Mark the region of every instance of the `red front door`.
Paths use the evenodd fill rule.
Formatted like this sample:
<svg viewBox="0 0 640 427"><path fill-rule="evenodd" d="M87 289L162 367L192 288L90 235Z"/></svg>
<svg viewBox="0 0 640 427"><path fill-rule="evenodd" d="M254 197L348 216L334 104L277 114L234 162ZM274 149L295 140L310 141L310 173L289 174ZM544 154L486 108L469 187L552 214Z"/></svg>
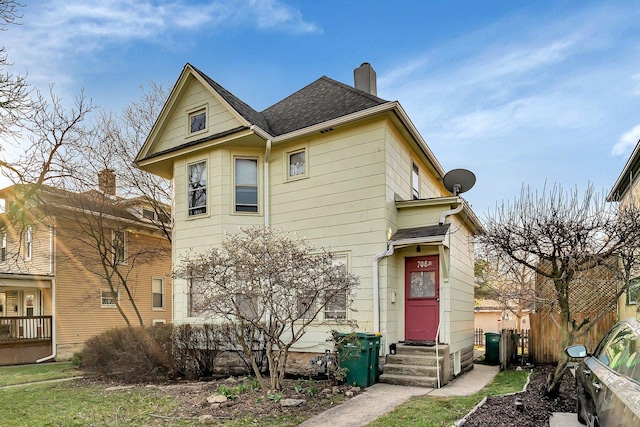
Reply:
<svg viewBox="0 0 640 427"><path fill-rule="evenodd" d="M435 341L439 318L439 267L438 256L425 256L405 259L405 340Z"/></svg>

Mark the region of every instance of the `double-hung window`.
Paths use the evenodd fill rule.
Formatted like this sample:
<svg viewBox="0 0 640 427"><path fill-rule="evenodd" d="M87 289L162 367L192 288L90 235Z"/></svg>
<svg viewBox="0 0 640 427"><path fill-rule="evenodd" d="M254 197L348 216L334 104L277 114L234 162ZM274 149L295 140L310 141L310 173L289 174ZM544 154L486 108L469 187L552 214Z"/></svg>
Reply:
<svg viewBox="0 0 640 427"><path fill-rule="evenodd" d="M25 237L24 254L25 260L29 261L32 259L33 245L33 237L32 228L33 227L29 226L26 229L25 233Z"/></svg>
<svg viewBox="0 0 640 427"><path fill-rule="evenodd" d="M412 185L412 196L414 200L416 200L420 198L419 174L419 170L418 166L414 163L412 165L412 177L411 181Z"/></svg>
<svg viewBox="0 0 640 427"><path fill-rule="evenodd" d="M189 164L187 168L188 178L188 187L187 191L188 207L188 215L189 217L208 213L207 212L207 161L200 161L200 162Z"/></svg>
<svg viewBox="0 0 640 427"><path fill-rule="evenodd" d="M152 278L152 308L156 310L161 309L165 309L165 284L163 278Z"/></svg>
<svg viewBox="0 0 640 427"><path fill-rule="evenodd" d="M6 261L7 243L7 235L5 231L0 231L0 262Z"/></svg>
<svg viewBox="0 0 640 427"><path fill-rule="evenodd" d="M114 230L112 236L112 248L114 260L114 264L126 264L126 230Z"/></svg>
<svg viewBox="0 0 640 427"><path fill-rule="evenodd" d="M241 212L258 213L258 160L255 158L235 158L235 212Z"/></svg>
<svg viewBox="0 0 640 427"><path fill-rule="evenodd" d="M630 283L626 293L627 297L627 305L638 305L638 299L640 291L640 278L634 278Z"/></svg>
<svg viewBox="0 0 640 427"><path fill-rule="evenodd" d="M331 319L346 319L347 305L347 296L346 291L339 290L334 292L327 296L327 302L325 307L324 316L326 320ZM345 269L347 268L347 255L337 255L333 262L334 266L339 266Z"/></svg>

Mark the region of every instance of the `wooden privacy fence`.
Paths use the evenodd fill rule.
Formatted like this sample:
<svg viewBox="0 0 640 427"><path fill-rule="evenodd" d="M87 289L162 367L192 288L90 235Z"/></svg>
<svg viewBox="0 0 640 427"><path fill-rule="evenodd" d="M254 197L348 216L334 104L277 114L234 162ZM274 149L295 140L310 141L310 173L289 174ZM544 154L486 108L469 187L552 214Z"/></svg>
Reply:
<svg viewBox="0 0 640 427"><path fill-rule="evenodd" d="M562 349L560 348L561 334L558 326L560 323L560 317L559 313L542 312L529 314L531 334L529 344L531 361L538 364L549 363L555 363L558 361L557 356ZM602 317L590 330L585 336L577 339L576 344L586 344L588 351L593 351L601 339L616 322L616 312L610 312ZM574 313L572 316L578 324L584 319L588 317L591 319L597 318L598 313Z"/></svg>
<svg viewBox="0 0 640 427"><path fill-rule="evenodd" d="M475 329L474 330L474 345L480 346L484 346L485 344L485 338L483 329L479 329L477 328Z"/></svg>

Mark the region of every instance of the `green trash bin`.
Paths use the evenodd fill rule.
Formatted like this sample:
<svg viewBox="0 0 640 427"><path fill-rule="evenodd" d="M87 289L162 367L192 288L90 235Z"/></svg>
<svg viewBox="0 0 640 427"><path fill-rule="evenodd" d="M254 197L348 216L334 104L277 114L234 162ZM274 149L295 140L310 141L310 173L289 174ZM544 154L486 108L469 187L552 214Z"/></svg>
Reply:
<svg viewBox="0 0 640 427"><path fill-rule="evenodd" d="M354 385L365 388L374 384L378 379L380 375L379 366L380 336L369 333L356 333L354 338L351 334L342 333L337 335L339 339L337 344L340 360L340 367L348 369L345 380L347 384Z"/></svg>
<svg viewBox="0 0 640 427"><path fill-rule="evenodd" d="M485 363L489 364L496 365L500 363L500 340L501 334L499 333L489 332L485 334Z"/></svg>

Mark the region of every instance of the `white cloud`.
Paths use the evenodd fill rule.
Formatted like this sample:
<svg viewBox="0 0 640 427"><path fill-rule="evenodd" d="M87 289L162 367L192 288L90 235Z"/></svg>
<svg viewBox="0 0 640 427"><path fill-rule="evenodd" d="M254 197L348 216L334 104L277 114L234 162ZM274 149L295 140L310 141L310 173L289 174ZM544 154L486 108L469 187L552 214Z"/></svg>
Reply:
<svg viewBox="0 0 640 427"><path fill-rule="evenodd" d="M214 0L196 3L185 0L156 1L148 0L109 0L105 1L69 0L38 1L34 0L23 11L22 25L12 27L4 33L2 42L17 68L30 71L29 81L38 86L54 81L61 86L72 79L75 67L82 63L87 64L88 55L93 55L97 61L104 60L99 56L115 46L126 47L129 43L142 41L158 44L170 44L173 36L202 30L212 33L234 26L248 26L263 31L280 31L292 33L317 33L322 31L316 26L304 20L299 10L275 0L260 1L250 0Z"/></svg>
<svg viewBox="0 0 640 427"><path fill-rule="evenodd" d="M611 152L612 155L615 156L625 155L629 153L635 146L640 140L640 125L636 125L632 129L620 136L618 143L615 144Z"/></svg>

